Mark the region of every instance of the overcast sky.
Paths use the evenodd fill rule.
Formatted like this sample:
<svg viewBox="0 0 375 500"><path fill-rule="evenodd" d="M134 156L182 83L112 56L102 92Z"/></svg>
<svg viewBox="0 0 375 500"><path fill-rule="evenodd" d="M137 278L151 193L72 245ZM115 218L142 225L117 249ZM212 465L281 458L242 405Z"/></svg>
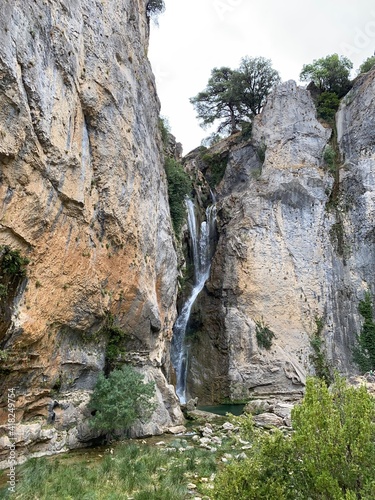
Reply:
<svg viewBox="0 0 375 500"><path fill-rule="evenodd" d="M159 26L152 26L151 31L149 55L156 78L158 92L162 105L162 115L168 118L172 132L183 145L185 155L200 144L211 132L201 128L189 99L205 88L212 69L216 67L228 66L234 69L239 66L241 58L247 55L251 57L263 56L272 60L274 68L279 71L284 81L291 79L297 80L303 65L330 54L337 53L348 57L353 61L355 71L365 59L375 52L375 0L244 0L165 0L166 10L159 18Z"/></svg>

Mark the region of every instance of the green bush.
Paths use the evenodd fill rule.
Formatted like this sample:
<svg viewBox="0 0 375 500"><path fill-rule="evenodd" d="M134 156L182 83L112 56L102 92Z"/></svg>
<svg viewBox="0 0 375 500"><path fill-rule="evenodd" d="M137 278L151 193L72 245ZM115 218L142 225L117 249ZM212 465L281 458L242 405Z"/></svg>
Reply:
<svg viewBox="0 0 375 500"><path fill-rule="evenodd" d="M360 74L365 73L371 70L375 65L375 55L373 55L365 60L362 64L359 69L359 72Z"/></svg>
<svg viewBox="0 0 375 500"><path fill-rule="evenodd" d="M248 459L225 467L217 476L213 498L217 500L242 500L260 499L279 500L314 499L329 500L356 499L371 500L375 494L375 400L364 387L356 388L348 386L343 380L337 377L330 391L324 381L312 378L307 381L306 394L302 403L293 409L292 420L294 431L291 435L285 435L278 429L270 435L262 431L255 436Z"/></svg>
<svg viewBox="0 0 375 500"><path fill-rule="evenodd" d="M149 400L155 395L155 384L152 382L144 383L144 378L129 365L125 365L120 369L112 371L107 378L100 374L92 395L89 406L95 413L91 420L91 425L95 429L109 433L122 433L128 429L138 419L146 420L150 417L155 408L155 404Z"/></svg>
<svg viewBox="0 0 375 500"><path fill-rule="evenodd" d="M368 291L365 295L364 300L360 301L358 309L361 315L364 319L364 321L361 332L357 338L357 344L353 353L354 360L360 369L362 373L372 370L375 370L375 326L372 303L372 296Z"/></svg>
<svg viewBox="0 0 375 500"><path fill-rule="evenodd" d="M261 320L255 321L256 327L256 337L258 346L267 350L271 350L270 349L272 345L272 341L275 336L274 332L270 329L268 325L267 326L262 318Z"/></svg>
<svg viewBox="0 0 375 500"><path fill-rule="evenodd" d="M28 258L22 257L19 250L12 250L9 246L0 246L0 257L1 263L0 265L2 273L9 276L15 276L24 277L26 274L26 267L29 262Z"/></svg>
<svg viewBox="0 0 375 500"><path fill-rule="evenodd" d="M170 131L170 127L167 119L163 117L159 117L159 128L164 148L168 148L168 143Z"/></svg>
<svg viewBox="0 0 375 500"><path fill-rule="evenodd" d="M315 373L317 377L325 381L327 385L330 385L333 380L333 376L329 365L326 358L324 342L322 334L324 326L324 322L323 318L315 318L316 327L316 331L310 341L310 345L314 353L310 355L310 359L313 364L315 369Z"/></svg>
<svg viewBox="0 0 375 500"><path fill-rule="evenodd" d="M333 92L324 92L318 96L317 107L318 116L328 122L333 122L340 103L340 100L337 94Z"/></svg>
<svg viewBox="0 0 375 500"><path fill-rule="evenodd" d="M201 154L201 158L208 168L208 173L207 171L206 177L211 188L215 188L221 181L223 179L228 161L228 154L226 151L224 154L218 153L211 154L206 152L206 153Z"/></svg>
<svg viewBox="0 0 375 500"><path fill-rule="evenodd" d="M192 182L180 163L171 158L167 158L165 162L165 169L167 177L168 187L168 195L171 217L174 230L177 237L179 236L181 229L186 217L185 198L191 193L192 187Z"/></svg>

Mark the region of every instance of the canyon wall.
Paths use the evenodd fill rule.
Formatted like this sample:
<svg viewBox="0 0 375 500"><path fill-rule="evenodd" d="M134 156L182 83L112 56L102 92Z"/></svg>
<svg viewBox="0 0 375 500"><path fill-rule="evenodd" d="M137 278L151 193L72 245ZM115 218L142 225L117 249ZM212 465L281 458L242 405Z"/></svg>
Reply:
<svg viewBox="0 0 375 500"><path fill-rule="evenodd" d="M3 299L0 330L1 368L1 425L6 423L7 388L15 388L17 400L17 443L20 453L27 448L29 453L63 450L89 442L93 435L86 423L89 394L105 364L106 335L100 335L109 317L126 335L126 355L148 378L156 381L159 405L151 423L136 430L138 434L160 433L167 427L181 422L182 417L173 388L165 381L169 371L169 346L175 314L177 259L174 248L158 124L159 106L154 79L147 57L149 26L145 0L38 0L31 2L3 1L0 21L0 151L1 173L0 198L0 244L9 246L30 260L25 277L19 279L10 297ZM1 426L0 440L3 447L7 445L6 428Z"/></svg>
<svg viewBox="0 0 375 500"><path fill-rule="evenodd" d="M292 81L281 84L269 97L263 112L254 120L251 140L246 141L233 137L214 146L207 154L230 154L224 177L218 187L218 228L220 236L209 279L195 309L194 317L197 333L191 344L191 364L188 392L204 401L237 400L277 393L290 398L302 395L306 376L320 370L311 341L319 344L325 369L348 373L354 369L352 351L363 320L358 312L358 305L367 291L375 293L374 271L375 267L374 232L375 208L375 127L375 71L358 78L352 90L342 101L337 117L337 138L330 127L317 121L315 106L308 90L299 87ZM327 147L336 155L337 169L325 163ZM270 350L262 346L262 339L270 331L274 334ZM199 160L190 158L189 168Z"/></svg>

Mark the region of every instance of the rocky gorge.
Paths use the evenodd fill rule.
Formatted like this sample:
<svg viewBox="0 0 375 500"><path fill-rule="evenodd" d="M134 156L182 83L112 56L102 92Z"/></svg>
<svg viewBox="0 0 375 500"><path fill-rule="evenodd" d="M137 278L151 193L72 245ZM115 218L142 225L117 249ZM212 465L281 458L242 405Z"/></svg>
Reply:
<svg viewBox="0 0 375 500"><path fill-rule="evenodd" d="M107 369L106 352L113 324L122 332L120 357L156 383L157 408L150 421L132 427L132 436L156 435L185 421L173 386L174 376L169 353L176 317L179 268L177 239L172 230L159 120L160 106L147 54L149 23L146 0L95 1L81 0L36 0L32 7L20 1L4 2L0 36L0 124L1 200L0 245L17 250L28 259L25 275L19 275L0 299L1 398L0 409L0 461L7 457L7 392L14 389L16 396L16 444L19 456L53 453L91 444L97 436L89 426L87 404L98 375ZM302 397L306 376L317 371L311 340L318 336L324 364L347 375L355 371L351 354L362 322L357 307L367 290L374 296L375 144L374 129L375 77L375 70L359 77L339 108L334 129L318 120L310 92L291 81L279 85L269 97L263 112L255 118L250 138L231 136L204 153L199 149L185 157L185 169L204 186L208 157L218 157L223 165L222 180L215 186L217 234L209 278L192 309L190 325L186 396L205 402L282 398L292 400ZM195 205L204 213L207 203L195 183ZM338 163L333 170L326 162L327 147L335 151ZM262 346L262 335L272 335L271 348ZM184 240L190 242L186 226Z"/></svg>

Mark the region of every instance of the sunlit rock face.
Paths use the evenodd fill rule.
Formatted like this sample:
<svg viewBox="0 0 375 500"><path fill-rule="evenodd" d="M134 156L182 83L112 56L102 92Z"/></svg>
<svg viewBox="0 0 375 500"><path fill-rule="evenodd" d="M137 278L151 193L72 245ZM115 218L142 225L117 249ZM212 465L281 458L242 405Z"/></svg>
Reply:
<svg viewBox="0 0 375 500"><path fill-rule="evenodd" d="M375 165L374 160L375 72L361 78L343 101L337 115L338 145L341 157L339 173L335 180L324 160L324 153L331 138L332 130L317 120L315 107L309 92L290 81L282 84L270 95L262 114L256 117L250 142L229 145L229 161L224 178L219 186L218 223L220 237L211 269L211 276L202 295L196 316L199 320L199 339L192 345L191 374L188 391L206 401L225 399L242 399L257 395L280 394L294 398L302 393L307 375L315 372L311 341L321 325L322 351L327 365L346 373L353 371L352 349L361 326L358 304L367 289L374 293L375 243ZM269 351L261 346L256 336L262 335L262 327L267 327L275 334ZM225 143L213 148L225 149Z"/></svg>
<svg viewBox="0 0 375 500"><path fill-rule="evenodd" d="M159 103L147 55L149 29L145 0L111 0L104 2L85 0L3 2L0 23L0 148L1 174L0 197L0 243L19 250L30 259L26 278L20 282L0 322L1 349L8 352L8 360L2 364L1 386L4 406L7 387L17 387L17 421L44 423L58 407L53 424L60 434L41 438L37 449L57 449L56 440L71 448L80 443L80 432L75 430L85 410L75 411L87 397L77 398L76 394L91 390L104 366L106 338L96 335L110 313L127 337L126 354L157 381L159 395L163 392L169 408L159 412L158 430L180 422L181 416L176 399L164 376L169 370L168 348L174 320L177 264L173 243L158 125ZM69 408L70 419L64 416L64 408Z"/></svg>

